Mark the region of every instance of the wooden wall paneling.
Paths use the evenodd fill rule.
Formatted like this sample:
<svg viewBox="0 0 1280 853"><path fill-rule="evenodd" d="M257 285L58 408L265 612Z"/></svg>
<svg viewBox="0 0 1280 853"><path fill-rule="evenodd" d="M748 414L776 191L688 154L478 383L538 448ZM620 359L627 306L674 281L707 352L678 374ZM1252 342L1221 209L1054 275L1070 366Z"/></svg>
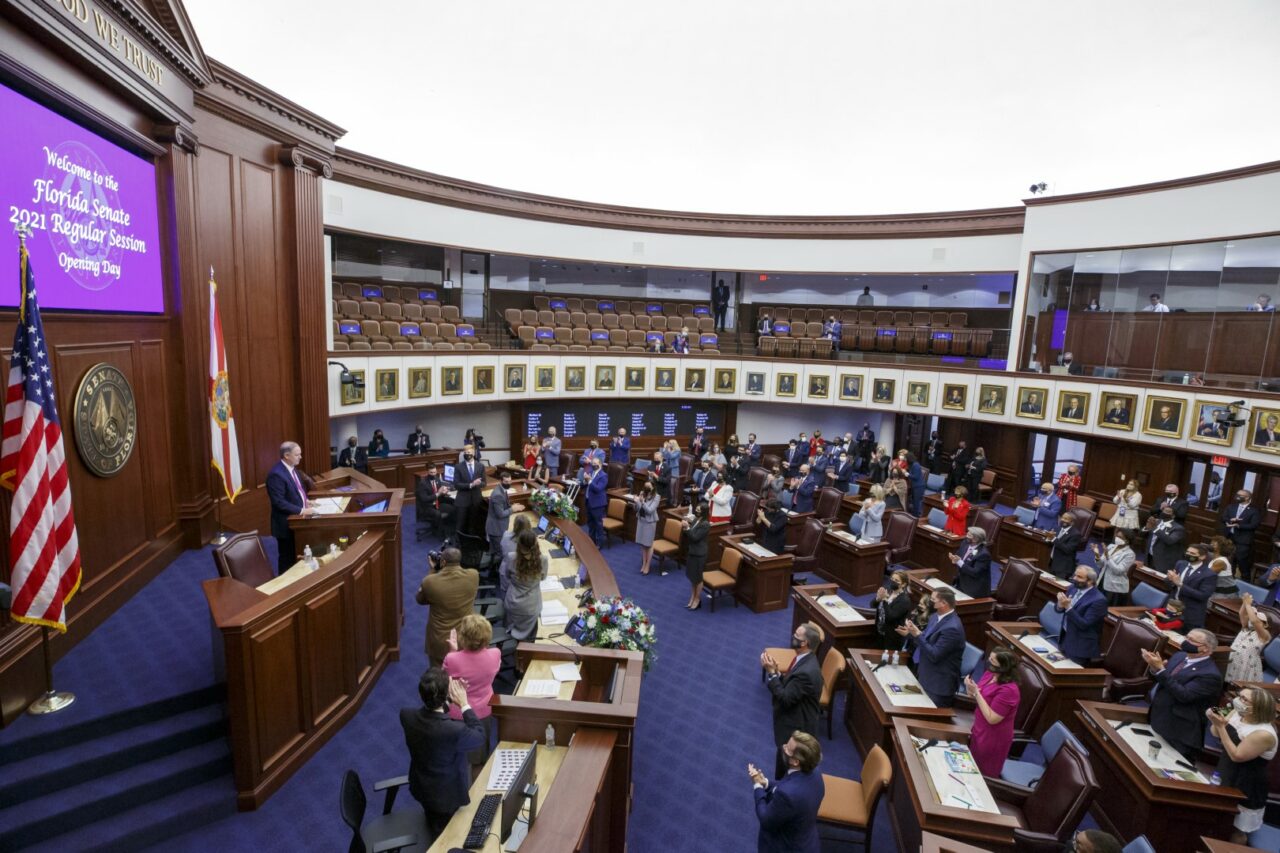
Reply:
<svg viewBox="0 0 1280 853"><path fill-rule="evenodd" d="M253 663L249 679L253 693L250 706L257 719L256 727L260 741L256 744L257 766L268 774L280 758L288 754L296 742L305 736L311 716L303 706L302 697L306 696L305 663L302 654L302 636L297 611L292 611L283 618L251 632L247 638L250 648L246 658Z"/></svg>
<svg viewBox="0 0 1280 853"><path fill-rule="evenodd" d="M375 658L379 654L380 636L375 636L374 626L380 624L375 618L375 611L381 610L379 603L382 599L376 598L373 588L376 572L369 569L367 565L358 567L352 572L351 583L353 587L352 596L355 603L352 608L353 624L353 640L350 645L350 653L353 659L354 677L355 682L361 682L367 677Z"/></svg>
<svg viewBox="0 0 1280 853"><path fill-rule="evenodd" d="M1107 351L1107 365L1126 366L1137 371L1150 370L1155 361L1155 354L1163 326L1162 319L1172 315L1153 313L1122 313L1114 315Z"/></svg>
<svg viewBox="0 0 1280 853"><path fill-rule="evenodd" d="M1208 350L1213 332L1215 314L1211 312L1181 312L1168 315L1172 320L1162 322L1154 360L1154 369L1159 372L1178 371L1201 373L1206 370Z"/></svg>
<svg viewBox="0 0 1280 853"><path fill-rule="evenodd" d="M305 605L303 630L310 635L303 645L307 657L310 706L309 728L318 726L347 700L350 690L355 687L351 650L354 638L348 630L350 605L348 592L343 584L323 591Z"/></svg>
<svg viewBox="0 0 1280 853"><path fill-rule="evenodd" d="M147 511L147 532L149 538L156 538L169 529L176 521L174 482L171 473L175 466L171 450L172 425L169 416L171 406L167 388L165 342L161 340L143 340L139 348L141 386L136 390L139 424L149 424L149 429L139 430L138 441L146 445L140 448L147 485L142 499Z"/></svg>
<svg viewBox="0 0 1280 853"><path fill-rule="evenodd" d="M1261 370L1268 371L1261 375L1268 377L1279 375L1275 370L1268 370L1266 365L1277 365L1274 357L1280 350L1272 340L1275 336L1274 313L1223 312L1215 315L1207 359L1208 369L1215 374L1232 374L1242 376L1258 376Z"/></svg>

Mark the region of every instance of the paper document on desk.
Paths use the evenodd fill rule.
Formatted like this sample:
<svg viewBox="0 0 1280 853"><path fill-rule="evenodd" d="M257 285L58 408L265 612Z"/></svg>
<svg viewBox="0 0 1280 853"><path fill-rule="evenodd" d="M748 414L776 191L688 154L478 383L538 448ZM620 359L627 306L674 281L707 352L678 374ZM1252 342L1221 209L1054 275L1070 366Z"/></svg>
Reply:
<svg viewBox="0 0 1280 853"><path fill-rule="evenodd" d="M1059 650L1055 644L1039 634L1034 634L1021 638L1020 643L1056 668L1063 669L1077 669L1082 668L1079 664L1071 660Z"/></svg>
<svg viewBox="0 0 1280 853"><path fill-rule="evenodd" d="M349 498L345 497L340 498L336 497L321 497L313 500L313 508L316 514L322 515L339 514L344 513Z"/></svg>
<svg viewBox="0 0 1280 853"><path fill-rule="evenodd" d="M544 601L541 612L541 620L544 625L566 625L569 619L569 615L566 607L562 602L553 599Z"/></svg>
<svg viewBox="0 0 1280 853"><path fill-rule="evenodd" d="M582 680L577 664L571 663L564 663L551 666L551 674L556 681L561 682Z"/></svg>
<svg viewBox="0 0 1280 853"><path fill-rule="evenodd" d="M971 596L958 590L942 581L935 578L930 578L926 580L926 584L933 589L947 589L953 592L957 601L969 600L973 600Z"/></svg>
<svg viewBox="0 0 1280 853"><path fill-rule="evenodd" d="M756 543L744 544L741 546L749 553L759 559L765 559L777 556L775 553Z"/></svg>
<svg viewBox="0 0 1280 853"><path fill-rule="evenodd" d="M943 533L942 529L939 528L931 524L926 523L921 525L922 528L930 531L936 533Z"/></svg>
<svg viewBox="0 0 1280 853"><path fill-rule="evenodd" d="M521 684L520 695L526 697L558 697L560 688L560 682L554 679L524 679Z"/></svg>
<svg viewBox="0 0 1280 853"><path fill-rule="evenodd" d="M557 591L563 591L565 588L558 577L550 577L540 582L540 590L544 592Z"/></svg>
<svg viewBox="0 0 1280 853"><path fill-rule="evenodd" d="M842 623L864 621L864 617L851 605L836 595L831 594L817 597L817 603L824 607L830 616L837 621Z"/></svg>

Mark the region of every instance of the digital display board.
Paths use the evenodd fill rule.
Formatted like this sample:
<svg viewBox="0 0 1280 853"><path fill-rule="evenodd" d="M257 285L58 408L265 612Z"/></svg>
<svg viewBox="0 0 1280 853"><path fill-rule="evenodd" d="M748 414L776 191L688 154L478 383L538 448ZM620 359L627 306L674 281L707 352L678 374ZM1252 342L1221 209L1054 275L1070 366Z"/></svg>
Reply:
<svg viewBox="0 0 1280 853"><path fill-rule="evenodd" d="M726 407L723 403L703 402L692 403L635 401L585 401L530 403L525 405L526 433L534 435L547 435L547 427L555 427L562 438L611 436L622 426L633 436L664 436L691 435L699 425L709 433L722 432Z"/></svg>
<svg viewBox="0 0 1280 853"><path fill-rule="evenodd" d="M163 313L164 303L155 165L0 84L0 198L12 229L25 225L32 230L27 242L41 309ZM18 286L0 288L0 306L16 306L20 295Z"/></svg>

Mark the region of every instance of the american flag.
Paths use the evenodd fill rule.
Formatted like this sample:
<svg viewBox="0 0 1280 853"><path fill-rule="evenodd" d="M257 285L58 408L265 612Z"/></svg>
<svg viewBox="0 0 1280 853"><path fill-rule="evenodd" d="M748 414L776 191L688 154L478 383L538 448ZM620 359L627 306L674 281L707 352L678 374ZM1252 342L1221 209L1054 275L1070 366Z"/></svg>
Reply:
<svg viewBox="0 0 1280 853"><path fill-rule="evenodd" d="M10 518L9 557L13 595L11 615L16 620L66 631L65 606L81 585L81 565L60 421L57 411L53 378L26 245L20 247L20 277L22 297L10 366L0 450L0 485L13 491Z"/></svg>

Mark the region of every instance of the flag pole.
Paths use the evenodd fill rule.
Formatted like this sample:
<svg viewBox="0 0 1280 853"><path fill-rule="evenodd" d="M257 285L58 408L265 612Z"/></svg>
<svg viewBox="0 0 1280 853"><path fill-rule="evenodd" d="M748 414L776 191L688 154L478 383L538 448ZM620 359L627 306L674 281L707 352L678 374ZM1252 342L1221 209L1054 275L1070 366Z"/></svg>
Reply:
<svg viewBox="0 0 1280 853"><path fill-rule="evenodd" d="M219 547L223 545L230 539L222 524L222 497L226 496L225 480L220 475L219 482L220 488L213 489L215 506L215 533L211 541L212 546ZM209 277L210 281L214 281L215 273L214 268L211 263ZM212 337L209 342L211 352L214 344ZM223 493L221 497L217 497L219 490ZM211 463L210 470L216 470Z"/></svg>
<svg viewBox="0 0 1280 853"><path fill-rule="evenodd" d="M46 692L29 706L28 713L35 715L43 715L57 712L69 706L74 702L76 697L73 693L53 690L52 663L49 645L49 627L41 626L41 642L45 674Z"/></svg>

